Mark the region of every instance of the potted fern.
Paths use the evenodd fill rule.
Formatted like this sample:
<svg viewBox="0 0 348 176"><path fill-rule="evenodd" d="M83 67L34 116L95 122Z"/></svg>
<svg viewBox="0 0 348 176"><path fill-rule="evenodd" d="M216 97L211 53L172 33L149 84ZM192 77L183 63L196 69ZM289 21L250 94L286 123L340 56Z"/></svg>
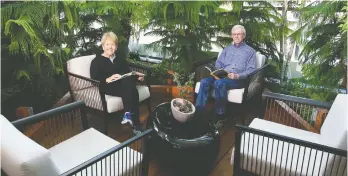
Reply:
<svg viewBox="0 0 348 176"><path fill-rule="evenodd" d="M174 72L173 75L174 79L173 80L177 85L179 92L179 97L181 98L176 98L171 101L171 108L173 116L175 119L182 123L187 121L192 117L194 116L195 110L195 106L187 99L192 96L193 91L192 90L193 83L194 73L190 74L187 74L183 72Z"/></svg>

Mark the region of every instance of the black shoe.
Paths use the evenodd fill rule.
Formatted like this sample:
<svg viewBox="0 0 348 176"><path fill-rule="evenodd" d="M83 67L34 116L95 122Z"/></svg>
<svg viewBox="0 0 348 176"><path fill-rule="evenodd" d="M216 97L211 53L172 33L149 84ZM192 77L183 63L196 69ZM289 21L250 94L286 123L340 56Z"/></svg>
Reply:
<svg viewBox="0 0 348 176"><path fill-rule="evenodd" d="M215 125L218 129L222 127L223 127L224 124L226 120L226 118L225 114L216 114L216 117L214 125L215 123Z"/></svg>
<svg viewBox="0 0 348 176"><path fill-rule="evenodd" d="M145 131L140 127L134 126L133 129L133 133L136 135L138 135L142 133L143 132Z"/></svg>
<svg viewBox="0 0 348 176"><path fill-rule="evenodd" d="M216 114L216 118L218 121L222 120L226 120L226 115L224 114Z"/></svg>

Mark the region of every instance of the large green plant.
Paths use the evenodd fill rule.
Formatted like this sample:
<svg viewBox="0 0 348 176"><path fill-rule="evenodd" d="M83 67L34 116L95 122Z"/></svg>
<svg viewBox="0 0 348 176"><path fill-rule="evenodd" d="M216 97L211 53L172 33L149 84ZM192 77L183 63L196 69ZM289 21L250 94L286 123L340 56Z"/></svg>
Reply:
<svg viewBox="0 0 348 176"><path fill-rule="evenodd" d="M52 64L54 69L58 72L62 72L62 66L70 50L71 49L62 47L62 44L66 44L67 36L64 34L71 32L78 23L78 14L76 7L80 5L79 3L63 1L64 2L37 2L31 1L29 2L7 2L3 3L1 9L2 23L1 27L4 37L2 49L8 50L8 57L15 55L22 57L23 61L28 60L34 60L36 65L40 70L40 64L42 59L47 59ZM24 74L27 70L20 70L25 77L31 77L28 73Z"/></svg>
<svg viewBox="0 0 348 176"><path fill-rule="evenodd" d="M207 54L203 51L211 48L211 42L210 40L215 34L214 28L211 28L211 23L213 20L212 16L214 11L218 6L219 4L215 2L196 2L190 1L184 2L175 1L177 2L158 2L151 4L151 8L149 22L144 28L149 28L152 30L144 35L155 35L160 36L163 38L156 42L152 43L152 47L159 47L166 51L169 51L171 55L170 60L180 63L183 69L190 70L193 62L207 57Z"/></svg>
<svg viewBox="0 0 348 176"><path fill-rule="evenodd" d="M341 18L346 16L346 11L343 7L347 6L347 2L341 1L324 1L320 2L314 2L301 10L301 17L304 22L300 29L295 33L294 38L303 45L303 49L300 54L300 60L307 65L303 68L304 75L307 79L311 80L312 84L338 87L340 84L346 86L347 80L347 32L344 32L340 27L344 26L346 18Z"/></svg>
<svg viewBox="0 0 348 176"><path fill-rule="evenodd" d="M53 101L57 101L57 97L62 96L62 93L56 88L61 86L64 91L64 85L60 85L57 81L61 79L56 75L63 74L63 63L70 57L71 49L68 45L69 36L65 35L71 33L76 27L79 21L78 15L78 6L81 4L77 2L36 2L32 1L24 2L11 2L7 1L2 3L1 12L1 42L2 40L1 54L2 62L1 75L7 75L2 77L2 88L1 92L3 113L10 112L14 112L14 107L21 105L31 105L35 107L36 113L39 106L47 108L47 104L51 106Z"/></svg>
<svg viewBox="0 0 348 176"><path fill-rule="evenodd" d="M2 3L1 11L2 19L2 75L10 75L6 77L2 77L2 106L13 106L6 108L1 108L14 112L13 108L19 105L26 105L35 104L35 107L42 107L49 108L62 94L67 92L66 81L62 74L63 72L63 65L67 59L80 55L94 54L100 52L100 47L96 44L99 42L103 32L108 31L113 31L119 36L120 42L119 49L123 55L127 55L128 39L132 30L130 25L133 9L138 4L131 2L85 2L59 1L49 2L43 1L37 2L33 1L27 2L9 2L7 1ZM99 22L103 26L99 29L94 29L91 25L96 22Z"/></svg>
<svg viewBox="0 0 348 176"><path fill-rule="evenodd" d="M314 84L311 84L311 81L307 80L304 78L294 78L285 83L280 92L284 94L287 94L295 96L300 97L308 98L318 100L329 102L332 102L335 98L338 92L338 90L334 88L330 87L319 86Z"/></svg>
<svg viewBox="0 0 348 176"><path fill-rule="evenodd" d="M280 21L279 14L276 9L272 4L268 2L252 1L245 2L241 1L232 1L230 5L232 6L232 10L221 10L216 13L217 19L217 25L215 26L219 32L225 35L218 36L216 43L222 47L226 47L232 43L231 32L231 28L235 25L239 24L244 26L246 30L246 37L245 39L246 43L262 54L271 58L272 59L278 60L279 56L279 52L276 46L276 42L280 40L279 26L277 25Z"/></svg>
<svg viewBox="0 0 348 176"><path fill-rule="evenodd" d="M116 2L110 1L88 1L81 6L81 12L82 24L77 31L77 34L73 36L75 41L81 41L80 43L76 43L76 47L80 47L76 54L77 55L98 54L102 52L101 47L96 44L99 43L104 32L112 31L117 35L119 40L118 45L118 54L125 56L129 56L128 46L130 37L132 33L132 28L131 24L133 15L139 5L135 2L117 1ZM97 24L98 28L91 27Z"/></svg>

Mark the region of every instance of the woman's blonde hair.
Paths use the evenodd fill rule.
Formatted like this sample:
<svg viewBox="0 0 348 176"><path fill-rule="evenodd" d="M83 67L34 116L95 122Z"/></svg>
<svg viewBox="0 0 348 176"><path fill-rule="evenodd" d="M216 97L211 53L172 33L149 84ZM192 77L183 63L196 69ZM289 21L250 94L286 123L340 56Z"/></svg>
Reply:
<svg viewBox="0 0 348 176"><path fill-rule="evenodd" d="M114 42L116 45L117 47L118 42L118 38L115 33L111 32L107 32L103 34L101 41L102 45L107 41L105 40L110 40L114 41Z"/></svg>

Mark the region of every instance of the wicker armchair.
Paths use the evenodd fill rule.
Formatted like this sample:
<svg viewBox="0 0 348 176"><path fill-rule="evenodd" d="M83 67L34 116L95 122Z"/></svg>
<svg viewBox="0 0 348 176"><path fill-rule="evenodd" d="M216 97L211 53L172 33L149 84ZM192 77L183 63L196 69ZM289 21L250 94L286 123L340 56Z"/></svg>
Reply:
<svg viewBox="0 0 348 176"><path fill-rule="evenodd" d="M265 64L265 59L266 57L262 55L257 53L257 69L253 72L248 75L244 80L245 82L246 88L236 89L232 89L228 91L228 102L231 104L236 104L245 105L247 101L257 97L260 98L263 91L264 85L264 75L265 69L268 65L269 64ZM199 81L204 78L210 76L210 72L205 68L206 65L211 64L215 64L217 57L216 57L209 59L198 62L194 65L192 73L193 72L195 72L195 77L194 81L195 89L195 99L196 99L198 91L199 91L200 83ZM213 97L213 92L211 92L211 97ZM245 109L243 108L238 108L241 109Z"/></svg>
<svg viewBox="0 0 348 176"><path fill-rule="evenodd" d="M70 87L70 93L73 101L77 101L81 100L85 101L87 106L93 109L104 112L104 133L107 134L108 130L109 119L113 113L120 113L123 109L123 105L121 97L118 97L107 95L101 91L99 91L99 81L94 80L90 78L90 66L91 62L95 57L95 55L91 55L87 56L84 56L71 59L66 63L65 71ZM144 81L145 85L136 85L139 92L139 101L141 104L146 103L148 108L149 114L151 110L150 101L150 95L151 89L150 82L151 68L139 65L133 63L129 63L130 68L131 70L141 72L148 75Z"/></svg>

